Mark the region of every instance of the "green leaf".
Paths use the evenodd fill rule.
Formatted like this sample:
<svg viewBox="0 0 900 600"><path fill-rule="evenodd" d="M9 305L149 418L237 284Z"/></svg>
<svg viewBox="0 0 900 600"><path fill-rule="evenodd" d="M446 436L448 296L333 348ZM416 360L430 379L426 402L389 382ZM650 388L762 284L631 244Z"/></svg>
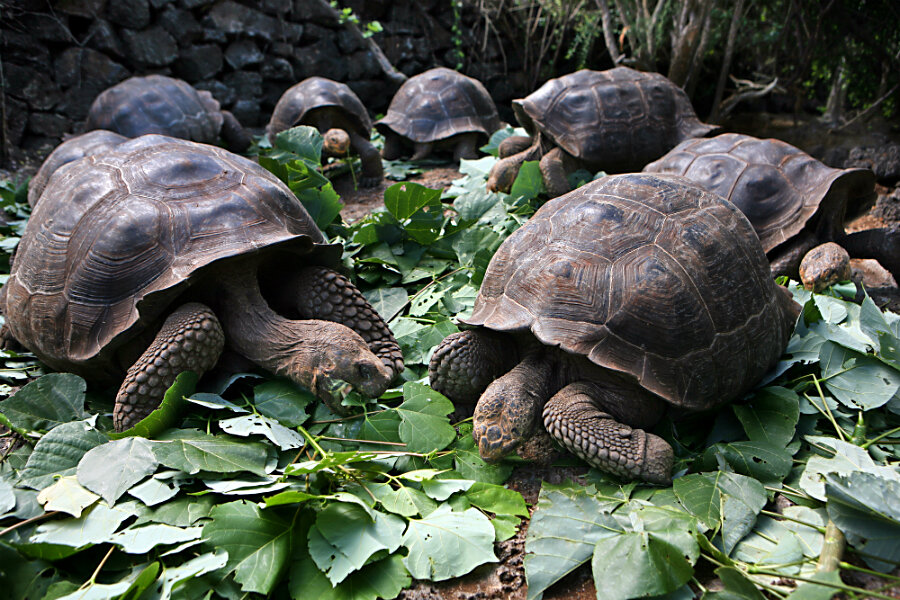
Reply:
<svg viewBox="0 0 900 600"><path fill-rule="evenodd" d="M829 600L835 595L840 592L839 588L845 586L837 569L833 571L819 572L812 573L809 578L831 585L821 585L810 582L802 582L792 593L788 595L786 600Z"/></svg>
<svg viewBox="0 0 900 600"><path fill-rule="evenodd" d="M144 482L129 489L128 493L141 501L147 506L154 506L172 498L179 493L179 487L177 483L166 483L155 477L153 477Z"/></svg>
<svg viewBox="0 0 900 600"><path fill-rule="evenodd" d="M789 473L792 463L792 454L783 446L776 446L768 443L752 441L744 442L718 443L705 450L701 463L701 469L710 471L719 468L717 457L722 459L736 472L758 480L765 484L771 484L780 483Z"/></svg>
<svg viewBox="0 0 900 600"><path fill-rule="evenodd" d="M405 288L397 287L389 287L387 288L377 288L362 293L365 298L386 323L388 322L401 312L409 300L409 295Z"/></svg>
<svg viewBox="0 0 900 600"><path fill-rule="evenodd" d="M0 411L17 428L29 431L48 431L61 424L84 419L88 416L84 410L84 403L86 384L82 378L68 373L51 373L27 384L12 396L0 403Z"/></svg>
<svg viewBox="0 0 900 600"><path fill-rule="evenodd" d="M492 464L485 463L480 456L475 442L472 436L472 423L466 423L459 426L459 436L453 444L454 454L454 470L465 478L491 484L499 485L505 482L513 470L513 465L507 462Z"/></svg>
<svg viewBox="0 0 900 600"><path fill-rule="evenodd" d="M274 147L291 153L297 155L298 158L309 161L315 164L319 164L321 159L321 152L323 144L323 138L316 128L303 125L290 128L279 133L275 136Z"/></svg>
<svg viewBox="0 0 900 600"><path fill-rule="evenodd" d="M374 600L378 598L389 600L394 598L411 583L411 579L402 562L402 557L396 554L392 555L385 559L368 564L358 571L351 574L334 588L328 579L316 566L315 562L307 554L303 553L296 557L291 566L290 577L290 595L295 600Z"/></svg>
<svg viewBox="0 0 900 600"><path fill-rule="evenodd" d="M297 449L302 448L305 444L305 438L297 432L282 425L277 421L266 416L252 414L235 417L225 420L219 421L219 425L226 433L242 437L253 435L262 435L282 450Z"/></svg>
<svg viewBox="0 0 900 600"><path fill-rule="evenodd" d="M193 394L199 377L194 371L184 371L178 375L172 385L168 388L160 405L143 419L130 428L122 432L109 434L110 438L116 440L134 436L146 438L155 438L163 432L177 425L183 413L185 402L184 398Z"/></svg>
<svg viewBox="0 0 900 600"><path fill-rule="evenodd" d="M468 490L465 495L471 504L485 511L499 515L519 516L527 518L529 515L525 501L520 492L497 485L481 482L475 482Z"/></svg>
<svg viewBox="0 0 900 600"><path fill-rule="evenodd" d="M491 520L491 524L494 526L495 532L495 541L499 542L504 541L514 536L518 531L518 527L520 523L520 519L517 517L509 515L497 515Z"/></svg>
<svg viewBox="0 0 900 600"><path fill-rule="evenodd" d="M447 417L454 409L453 404L447 398L423 384L408 382L403 385L404 402L395 409L401 420L399 434L402 441L407 444L406 451L424 453L443 449L455 439L456 434Z"/></svg>
<svg viewBox="0 0 900 600"><path fill-rule="evenodd" d="M528 134L524 128L514 128L508 125L505 127L497 130L491 135L487 144L479 148L479 150L494 157L498 157L498 150L500 143L509 137L515 135L527 136Z"/></svg>
<svg viewBox="0 0 900 600"><path fill-rule="evenodd" d="M159 464L153 454L151 442L143 438L128 438L120 440L115 440L96 447L87 452L78 463L77 474L79 483L91 491L101 495L110 506L130 488L154 472Z"/></svg>
<svg viewBox="0 0 900 600"><path fill-rule="evenodd" d="M408 486L403 486L395 490L380 488L378 492L374 492L385 510L406 517L428 514L437 508L438 504L421 491Z"/></svg>
<svg viewBox="0 0 900 600"><path fill-rule="evenodd" d="M686 475L673 481L673 489L681 504L707 527L711 529L721 529L725 554L730 554L737 542L753 528L758 514L768 501L764 486L759 481L739 474L716 471L717 472Z"/></svg>
<svg viewBox="0 0 900 600"><path fill-rule="evenodd" d="M213 572L225 566L229 555L225 552L211 552L196 557L173 568L166 568L155 583L154 588L155 593L148 598L140 597L144 600L169 600L175 590L191 581L195 581L204 574ZM198 595L186 595L185 600L201 597Z"/></svg>
<svg viewBox="0 0 900 600"><path fill-rule="evenodd" d="M266 595L270 593L287 572L292 549L293 525L270 510L262 511L254 504L238 501L215 506L210 513L211 521L203 526L203 538L205 545L216 551L223 550L229 554L225 568L226 572L233 572L235 581L241 584L241 589L246 592L255 592Z"/></svg>
<svg viewBox="0 0 900 600"><path fill-rule="evenodd" d="M422 486L425 493L430 497L438 501L444 501L457 492L468 490L475 482L473 480L459 479L427 479L422 482Z"/></svg>
<svg viewBox="0 0 900 600"><path fill-rule="evenodd" d="M900 372L869 356L863 356L830 342L825 342L820 351L820 359L825 386L843 405L855 410L869 410L885 405L900 389Z"/></svg>
<svg viewBox="0 0 900 600"><path fill-rule="evenodd" d="M526 536L524 565L528 588L528 600L539 598L544 591L579 566L591 559L597 541L611 529L621 529L614 518L605 511L609 506L592 495L584 488L567 485L557 486L544 482Z"/></svg>
<svg viewBox="0 0 900 600"><path fill-rule="evenodd" d="M80 485L74 475L59 478L53 485L43 489L37 496L37 500L47 512L54 511L64 512L74 517L80 517L84 509L96 502L100 497Z"/></svg>
<svg viewBox="0 0 900 600"><path fill-rule="evenodd" d="M758 516L756 525L753 530L740 541L733 550L732 555L736 560L759 565L768 565L772 569L789 576L798 574L800 570L800 562L804 560L804 544L799 537L780 520L765 516Z"/></svg>
<svg viewBox="0 0 900 600"><path fill-rule="evenodd" d="M168 467L193 474L203 471L227 473L238 471L247 471L264 477L267 456L266 445L256 442L239 442L226 437L203 434L194 430L182 430L174 433L159 441L154 441L152 446L153 452L159 462Z"/></svg>
<svg viewBox="0 0 900 600"><path fill-rule="evenodd" d="M19 485L39 490L52 484L56 475L63 476L75 474L77 466L82 457L91 449L109 441L106 435L96 430L83 420L77 422L65 423L54 428L40 439L31 453L21 474Z"/></svg>
<svg viewBox="0 0 900 600"><path fill-rule="evenodd" d="M336 219L343 207L339 196L334 190L331 183L324 182L321 189L310 188L299 189L294 185L289 185L319 229L325 229Z"/></svg>
<svg viewBox="0 0 900 600"><path fill-rule="evenodd" d="M339 502L328 505L318 513L315 524L310 530L310 552L313 559L334 586L342 581L352 572L362 568L373 554L382 550L392 553L399 548L402 538L404 526L404 521L395 515L375 512L374 519L357 505ZM313 532L317 532L323 538L314 544Z"/></svg>
<svg viewBox="0 0 900 600"><path fill-rule="evenodd" d="M900 562L900 546L897 542L900 537L900 481L865 472L853 472L847 475L826 474L826 491L828 515L845 535L849 543L858 550L867 564L878 571L889 572Z"/></svg>
<svg viewBox="0 0 900 600"><path fill-rule="evenodd" d="M540 165L538 161L525 161L522 165L510 190L510 196L514 198L522 198L529 200L536 198L544 189L543 177L540 170Z"/></svg>
<svg viewBox="0 0 900 600"><path fill-rule="evenodd" d="M308 418L305 408L312 402L316 400L315 396L307 390L301 388L291 381L280 379L265 382L254 387L254 405L259 413L271 418L288 427L296 427L303 424Z"/></svg>
<svg viewBox="0 0 900 600"><path fill-rule="evenodd" d="M806 436L807 441L817 446L823 446L833 451L834 455L830 458L816 455L809 458L800 480L800 487L813 498L822 501L826 501L825 484L825 474L848 475L857 471L869 473L900 481L900 477L894 468L886 466L878 466L866 450L856 445L833 438L821 436Z"/></svg>
<svg viewBox="0 0 900 600"><path fill-rule="evenodd" d="M750 440L777 446L786 446L793 438L799 416L799 396L794 392L785 388L772 386L765 388L757 392L747 404L733 405L733 410L740 421Z"/></svg>
<svg viewBox="0 0 900 600"><path fill-rule="evenodd" d="M677 548L648 532L624 532L615 536L600 538L595 548L592 564L594 581L603 581L603 597L612 600L620 600L664 594L674 591L689 580L693 574L692 565Z"/></svg>
<svg viewBox="0 0 900 600"><path fill-rule="evenodd" d="M401 222L409 218L414 214L427 206L440 206L441 191L428 188L420 184L409 182L392 184L384 193L385 206L390 213Z"/></svg>
<svg viewBox="0 0 900 600"><path fill-rule="evenodd" d="M725 589L721 591L710 592L704 593L703 600L766 600L766 598L746 576L739 570L733 567L719 567L715 572L722 582Z"/></svg>
<svg viewBox="0 0 900 600"><path fill-rule="evenodd" d="M0 541L0 585L10 600L28 600L44 598L49 588L60 579L53 566L44 560L28 560L13 548L5 543Z"/></svg>
<svg viewBox="0 0 900 600"><path fill-rule="evenodd" d="M110 536L110 542L120 546L123 551L130 554L145 554L158 545L169 545L201 538L202 527L182 528L164 524L152 524L138 527L131 527Z"/></svg>
<svg viewBox="0 0 900 600"><path fill-rule="evenodd" d="M13 487L9 482L0 479L0 515L13 509L16 505L16 499Z"/></svg>
<svg viewBox="0 0 900 600"><path fill-rule="evenodd" d="M28 544L47 544L68 546L78 548L90 544L96 544L108 542L112 535L125 520L134 515L133 511L119 507L111 508L103 504L97 504L85 510L80 518L69 518L40 524L28 541Z"/></svg>
<svg viewBox="0 0 900 600"><path fill-rule="evenodd" d="M181 496L150 511L138 518L136 524L150 522L165 523L173 526L184 527L190 526L199 520L208 517L215 504L215 499L211 496L188 497Z"/></svg>
<svg viewBox="0 0 900 600"><path fill-rule="evenodd" d="M409 551L403 562L414 578L440 581L466 574L479 565L498 560L493 552L494 529L489 520L478 509L471 508L461 513L453 512L448 505L444 504L422 519L411 519L401 542Z"/></svg>

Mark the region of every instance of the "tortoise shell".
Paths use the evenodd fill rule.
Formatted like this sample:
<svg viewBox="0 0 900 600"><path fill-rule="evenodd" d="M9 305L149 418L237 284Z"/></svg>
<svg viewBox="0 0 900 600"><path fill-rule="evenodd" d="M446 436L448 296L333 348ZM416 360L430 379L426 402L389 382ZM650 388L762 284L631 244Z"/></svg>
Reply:
<svg viewBox="0 0 900 600"><path fill-rule="evenodd" d="M683 175L706 189L731 201L747 216L757 233L765 251L769 252L810 225L822 240L831 240L842 234L845 210L874 198L875 175L867 169L836 169L829 167L793 146L777 139L760 139L742 134L726 133L712 138L686 140L657 161L646 166L644 172Z"/></svg>
<svg viewBox="0 0 900 600"><path fill-rule="evenodd" d="M633 377L641 386L670 403L692 409L702 409L732 399L748 389L775 363L785 346L793 322L786 307L790 302L770 277L767 259L749 222L734 205L681 177L666 175L628 174L604 177L546 203L530 220L503 242L489 264L469 323L504 332L530 332L543 344L586 357L596 365Z"/></svg>
<svg viewBox="0 0 900 600"><path fill-rule="evenodd" d="M375 127L384 134L390 130L417 143L427 143L442 140L458 134L473 132L483 134L485 140L500 127L499 117L493 101L481 82L450 69L439 66L408 79L395 94L389 106L386 116L375 123Z"/></svg>
<svg viewBox="0 0 900 600"><path fill-rule="evenodd" d="M122 345L159 321L170 304L214 263L237 256L283 248L302 254L317 253L316 262L334 265L340 258L340 247L329 245L299 201L281 181L257 164L220 148L157 135L147 135L128 141L107 152L83 158L62 168L50 181L24 232L7 285L5 315L13 336L51 367L113 377L123 370L116 354Z"/></svg>
<svg viewBox="0 0 900 600"><path fill-rule="evenodd" d="M321 77L309 77L287 89L277 103L266 129L269 138L280 132L302 123L305 116L312 110L330 107L336 108L343 112L355 132L366 139L370 138L372 122L363 104L353 91L345 84Z"/></svg>
<svg viewBox="0 0 900 600"><path fill-rule="evenodd" d="M213 143L217 140L224 121L219 104L208 91L198 90L185 81L161 75L150 75L141 77L131 77L104 91L92 103L85 125L86 130L107 129L131 138L147 134L160 134L203 143Z"/></svg>
<svg viewBox="0 0 900 600"><path fill-rule="evenodd" d="M549 81L524 99L513 101L513 108L519 122L533 136L538 130L571 155L610 172L635 171L664 154L681 141L687 138L703 136L717 128L699 121L686 94L667 78L657 73L643 73L624 66L605 71L581 70Z"/></svg>
<svg viewBox="0 0 900 600"><path fill-rule="evenodd" d="M100 153L115 147L130 139L126 137L110 131L98 129L68 139L54 149L47 157L36 174L29 183L27 200L30 206L35 206L48 182L51 175L64 165L84 157Z"/></svg>

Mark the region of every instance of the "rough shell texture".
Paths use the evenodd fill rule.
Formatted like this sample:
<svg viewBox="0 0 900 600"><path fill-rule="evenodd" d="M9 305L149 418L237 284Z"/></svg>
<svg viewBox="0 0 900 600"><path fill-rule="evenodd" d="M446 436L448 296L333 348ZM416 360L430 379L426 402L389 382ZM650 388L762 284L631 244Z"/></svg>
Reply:
<svg viewBox="0 0 900 600"><path fill-rule="evenodd" d="M8 283L5 316L15 338L53 367L87 372L94 367L113 375L106 363L110 353L148 324L155 322L172 301L201 275L207 265L231 257L284 246L300 253L321 252L320 262L336 261L341 250L328 244L296 197L278 179L253 162L219 148L151 134L124 143L114 149L70 164L51 180L25 229Z"/></svg>
<svg viewBox="0 0 900 600"><path fill-rule="evenodd" d="M537 129L570 154L610 172L635 171L659 157L684 139L703 136L717 128L699 121L686 94L668 79L658 73L644 73L624 66L605 71L581 70L549 81L527 97L513 102L513 107L520 124L533 135Z"/></svg>
<svg viewBox="0 0 900 600"><path fill-rule="evenodd" d="M440 67L428 70L407 80L394 95L385 117L374 124L383 133L390 130L415 142L426 143L446 139L457 134L473 132L481 133L487 138L501 126L496 108L488 92L479 81L447 68Z"/></svg>
<svg viewBox="0 0 900 600"><path fill-rule="evenodd" d="M212 143L217 140L223 123L223 117L218 103L208 91L197 90L185 81L161 75L151 75L142 77L132 77L102 92L92 103L85 125L86 130L107 129L131 138L147 134L160 134L203 143Z"/></svg>
<svg viewBox="0 0 900 600"><path fill-rule="evenodd" d="M50 178L58 169L64 165L84 157L100 153L115 147L130 139L126 137L113 132L101 129L92 131L70 138L55 148L51 154L45 159L37 173L30 181L28 191L28 204L34 208Z"/></svg>
<svg viewBox="0 0 900 600"><path fill-rule="evenodd" d="M786 297L775 288L764 253L748 221L733 205L680 177L631 174L605 177L546 203L531 219L504 242L490 262L469 323L500 331L530 331L544 344L588 357L593 363L634 377L641 386L673 404L700 409L734 398L756 382L782 353L791 324Z"/></svg>
<svg viewBox="0 0 900 600"><path fill-rule="evenodd" d="M843 233L843 220L846 208L874 198L875 176L867 169L832 169L792 145L775 139L760 139L746 135L729 133L706 139L686 140L657 161L646 166L644 172L683 175L706 189L728 199L744 212L755 229L766 253L798 234L810 221L821 239L830 240Z"/></svg>
<svg viewBox="0 0 900 600"><path fill-rule="evenodd" d="M304 123L303 119L310 111L322 108L333 107L341 110L352 124L356 133L369 140L372 122L363 104L352 90L345 84L321 77L309 77L286 90L277 103L266 129L267 133L270 138L276 134L289 128Z"/></svg>

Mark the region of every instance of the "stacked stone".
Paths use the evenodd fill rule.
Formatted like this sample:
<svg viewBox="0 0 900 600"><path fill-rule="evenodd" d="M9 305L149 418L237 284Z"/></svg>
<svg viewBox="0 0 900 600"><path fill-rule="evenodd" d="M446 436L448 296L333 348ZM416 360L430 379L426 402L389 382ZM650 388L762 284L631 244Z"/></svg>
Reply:
<svg viewBox="0 0 900 600"><path fill-rule="evenodd" d="M388 81L367 44L335 18L336 13L320 0L52 0L7 0L0 29L0 55L5 120L4 147L33 149L58 144L64 134L79 132L92 100L103 90L131 76L158 73L182 78L198 88L208 90L229 110L246 126L263 126L282 93L293 84L315 74L347 83L373 113L384 112L397 85ZM390 62L408 76L434 66L457 66L456 44L450 33L456 23L464 28L473 16L458 22L450 3L435 0L351 1L339 3L354 10L363 22L379 19L385 31L374 36ZM478 78L504 82L501 62L494 74L463 70ZM499 101L506 105L515 92L501 93ZM473 52L475 41L466 39L464 51ZM481 64L482 55L465 61L467 65Z"/></svg>

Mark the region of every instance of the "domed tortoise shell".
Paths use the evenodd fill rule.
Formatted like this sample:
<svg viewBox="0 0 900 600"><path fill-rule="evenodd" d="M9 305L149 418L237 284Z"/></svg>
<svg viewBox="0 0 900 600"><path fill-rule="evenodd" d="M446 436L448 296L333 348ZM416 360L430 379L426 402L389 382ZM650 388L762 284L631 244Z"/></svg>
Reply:
<svg viewBox="0 0 900 600"><path fill-rule="evenodd" d="M500 246L489 265L468 323L503 332L530 332L543 344L586 357L597 365L632 377L644 388L675 405L698 410L732 399L753 385L780 356L793 323L785 306L789 301L770 278L768 262L750 223L734 205L679 176L631 174L604 177L545 204Z"/></svg>
<svg viewBox="0 0 900 600"><path fill-rule="evenodd" d="M493 101L481 82L450 69L441 67L429 70L408 79L395 94L389 106L386 116L375 123L376 128L383 133L390 130L415 142L426 143L442 140L458 134L473 132L483 134L485 140L500 127L499 117Z"/></svg>
<svg viewBox="0 0 900 600"><path fill-rule="evenodd" d="M366 139L370 138L372 122L363 104L354 92L346 84L321 77L309 77L287 89L277 103L266 129L269 138L280 132L302 123L305 116L312 110L330 107L341 110L352 125L355 132Z"/></svg>

